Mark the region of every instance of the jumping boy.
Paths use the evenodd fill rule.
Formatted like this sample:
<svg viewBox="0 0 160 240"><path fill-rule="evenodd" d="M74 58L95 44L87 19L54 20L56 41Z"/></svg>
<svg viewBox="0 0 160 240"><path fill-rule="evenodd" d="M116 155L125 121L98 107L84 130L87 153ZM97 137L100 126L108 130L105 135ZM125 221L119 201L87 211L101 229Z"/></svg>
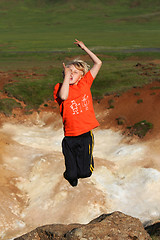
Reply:
<svg viewBox="0 0 160 240"><path fill-rule="evenodd" d="M89 66L87 63L80 60L76 60L66 65L63 63L64 72L64 76L63 83L59 83L55 85L54 92L54 97L55 101L59 104L60 108L60 112L63 119L64 133L65 137L63 138L62 145L62 149L64 156L66 169L64 173L64 177L74 188L78 183L78 178L83 178L90 177L94 169L94 163L92 153L93 153L94 139L92 129L97 127L99 124L95 117L95 115L93 107L91 91L90 90L92 83L100 69L102 64L101 60L92 52L88 49L82 41L76 40L74 43L87 53L93 61L93 66L89 71Z"/></svg>

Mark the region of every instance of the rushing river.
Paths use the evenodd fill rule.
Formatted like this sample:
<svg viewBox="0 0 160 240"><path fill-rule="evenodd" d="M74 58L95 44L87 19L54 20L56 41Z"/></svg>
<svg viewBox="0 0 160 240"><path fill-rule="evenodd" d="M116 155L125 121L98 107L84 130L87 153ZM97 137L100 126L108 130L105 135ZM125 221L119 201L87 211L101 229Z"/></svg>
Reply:
<svg viewBox="0 0 160 240"><path fill-rule="evenodd" d="M56 129L51 125L47 126L40 120L39 123L28 126L24 124L17 124L5 123L0 129L0 139L1 143L0 152L0 180L0 238L8 240L27 232L41 225L57 223L86 223L103 213L108 213L118 210L130 215L138 218L145 224L160 218L160 164L159 160L160 152L159 147L160 139L155 139L148 142L142 142L134 141L121 135L120 133L109 130L98 129L94 130L95 140L94 154L95 164L95 170L92 176L87 179L80 179L77 187L72 188L63 177L64 167L64 160L61 151L61 142L63 137L63 133L62 129Z"/></svg>

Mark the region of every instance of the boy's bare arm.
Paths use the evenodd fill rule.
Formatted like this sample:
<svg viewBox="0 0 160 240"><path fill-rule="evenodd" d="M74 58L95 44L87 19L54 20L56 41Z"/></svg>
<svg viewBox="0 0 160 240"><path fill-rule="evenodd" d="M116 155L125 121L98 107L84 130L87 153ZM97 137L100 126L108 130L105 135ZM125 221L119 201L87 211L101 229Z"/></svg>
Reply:
<svg viewBox="0 0 160 240"><path fill-rule="evenodd" d="M66 67L64 63L63 64L64 70L64 74L65 74L63 82L59 92L59 96L62 100L66 100L68 98L69 90L69 86L70 76L71 72L69 68Z"/></svg>
<svg viewBox="0 0 160 240"><path fill-rule="evenodd" d="M102 61L91 51L87 48L83 42L76 39L75 38L76 42L73 42L88 54L92 60L94 64L90 71L93 77L95 78L99 71L101 67L102 63Z"/></svg>

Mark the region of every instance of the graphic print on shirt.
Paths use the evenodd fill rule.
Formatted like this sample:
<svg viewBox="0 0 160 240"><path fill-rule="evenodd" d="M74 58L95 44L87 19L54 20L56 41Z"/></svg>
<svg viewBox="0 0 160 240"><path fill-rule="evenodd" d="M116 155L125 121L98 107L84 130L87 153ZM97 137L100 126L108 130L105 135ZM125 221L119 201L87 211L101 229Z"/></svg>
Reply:
<svg viewBox="0 0 160 240"><path fill-rule="evenodd" d="M86 97L86 94L85 94L82 99L82 105L86 110L87 112L89 103L88 96L88 94Z"/></svg>
<svg viewBox="0 0 160 240"><path fill-rule="evenodd" d="M88 109L89 102L88 95L85 94L80 101L81 102L77 102L74 100L71 101L71 105L70 106L73 112L72 111L73 115L78 114L84 111L85 110L86 112L89 108Z"/></svg>

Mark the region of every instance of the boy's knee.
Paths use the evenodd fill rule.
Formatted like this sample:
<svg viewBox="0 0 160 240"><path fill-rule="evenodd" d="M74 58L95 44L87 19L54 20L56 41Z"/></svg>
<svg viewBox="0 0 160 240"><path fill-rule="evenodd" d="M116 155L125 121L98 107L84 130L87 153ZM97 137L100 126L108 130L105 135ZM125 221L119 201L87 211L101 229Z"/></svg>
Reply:
<svg viewBox="0 0 160 240"><path fill-rule="evenodd" d="M78 174L78 178L86 178L91 176L92 174L92 173L89 169L89 171L81 173Z"/></svg>
<svg viewBox="0 0 160 240"><path fill-rule="evenodd" d="M70 172L66 172L65 170L64 174L63 174L65 179L68 180L72 180L77 178L77 174Z"/></svg>

